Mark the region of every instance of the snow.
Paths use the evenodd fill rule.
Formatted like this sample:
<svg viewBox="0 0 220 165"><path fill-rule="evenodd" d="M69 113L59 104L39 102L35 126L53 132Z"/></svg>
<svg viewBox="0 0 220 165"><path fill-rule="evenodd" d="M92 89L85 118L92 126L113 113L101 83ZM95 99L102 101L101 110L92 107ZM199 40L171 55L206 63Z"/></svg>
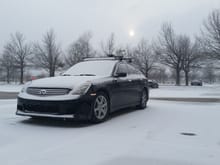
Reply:
<svg viewBox="0 0 220 165"><path fill-rule="evenodd" d="M20 92L23 86L23 85L8 84L0 84L0 92Z"/></svg>
<svg viewBox="0 0 220 165"><path fill-rule="evenodd" d="M89 165L113 165L117 164L126 165L144 165L148 164L153 165L219 165L220 159L220 133L219 128L220 122L219 118L220 114L220 103L190 103L176 102L158 101L150 100L146 110L129 110L114 114L111 119L104 123L96 125L92 125L85 123L57 121L50 120L44 121L35 121L28 118L15 116L16 100L0 100L0 163L6 165L46 165L51 164L55 165L66 164ZM180 134L183 132L188 132L195 133L197 136L184 136ZM164 86L161 91L167 90Z"/></svg>
<svg viewBox="0 0 220 165"><path fill-rule="evenodd" d="M100 76L110 76L115 65L118 61L114 60L101 60L97 61L86 61L78 63L65 72L64 75L66 74L66 75L70 74L69 75L89 74Z"/></svg>
<svg viewBox="0 0 220 165"><path fill-rule="evenodd" d="M32 83L27 86L30 87L41 87L58 88L69 88L71 89L76 88L89 81L92 81L101 78L100 76L59 76L55 77L50 77L36 80L32 81Z"/></svg>
<svg viewBox="0 0 220 165"><path fill-rule="evenodd" d="M158 89L151 89L150 92L150 96L153 97L175 97L196 98L220 98L220 85L213 85L195 86L165 86L161 85Z"/></svg>

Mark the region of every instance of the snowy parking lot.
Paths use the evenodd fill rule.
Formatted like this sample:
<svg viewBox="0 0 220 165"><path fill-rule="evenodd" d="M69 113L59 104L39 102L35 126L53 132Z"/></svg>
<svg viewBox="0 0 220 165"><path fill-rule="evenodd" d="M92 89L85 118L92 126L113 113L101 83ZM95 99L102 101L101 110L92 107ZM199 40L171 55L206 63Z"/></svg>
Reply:
<svg viewBox="0 0 220 165"><path fill-rule="evenodd" d="M220 133L219 129L220 121L220 103L188 102L163 101L151 100L148 103L148 107L144 110L131 110L133 109L124 110L119 113L114 113L108 121L102 124L94 125L82 122L75 122L48 120L38 121L33 120L27 117L21 117L15 116L16 104L16 99L11 100L0 100L0 164L5 165L46 165L51 164L56 165L65 164L88 165L113 165L117 164L132 165L219 165L220 161ZM164 86L159 89L151 90L152 97L220 97L220 90L219 86L191 87L168 87ZM191 133L195 136L186 136L181 133Z"/></svg>

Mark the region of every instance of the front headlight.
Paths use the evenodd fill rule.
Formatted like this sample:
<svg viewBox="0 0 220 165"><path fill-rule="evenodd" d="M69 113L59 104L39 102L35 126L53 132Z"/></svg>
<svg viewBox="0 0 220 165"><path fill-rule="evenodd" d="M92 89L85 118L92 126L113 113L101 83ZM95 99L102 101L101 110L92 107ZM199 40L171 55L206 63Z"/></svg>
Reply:
<svg viewBox="0 0 220 165"><path fill-rule="evenodd" d="M75 89L70 93L73 95L83 95L88 91L92 84L90 83L92 82L87 82L83 84Z"/></svg>
<svg viewBox="0 0 220 165"><path fill-rule="evenodd" d="M30 81L26 83L25 84L21 90L20 93L22 93L26 92L26 91L28 87L32 82Z"/></svg>
<svg viewBox="0 0 220 165"><path fill-rule="evenodd" d="M20 92L20 93L24 93L26 91L26 87L23 87Z"/></svg>

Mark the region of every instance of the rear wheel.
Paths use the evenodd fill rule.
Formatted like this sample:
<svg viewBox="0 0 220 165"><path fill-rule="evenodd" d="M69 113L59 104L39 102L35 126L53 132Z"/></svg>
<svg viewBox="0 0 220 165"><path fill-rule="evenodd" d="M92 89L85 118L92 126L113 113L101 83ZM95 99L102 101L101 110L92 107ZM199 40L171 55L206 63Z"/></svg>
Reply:
<svg viewBox="0 0 220 165"><path fill-rule="evenodd" d="M147 91L144 89L141 96L140 105L139 104L138 108L143 109L145 109L147 104L148 96Z"/></svg>
<svg viewBox="0 0 220 165"><path fill-rule="evenodd" d="M106 94L102 92L98 92L100 93L97 93L96 97L93 102L92 107L92 116L91 121L95 123L99 123L105 121L107 119L109 112L109 100Z"/></svg>

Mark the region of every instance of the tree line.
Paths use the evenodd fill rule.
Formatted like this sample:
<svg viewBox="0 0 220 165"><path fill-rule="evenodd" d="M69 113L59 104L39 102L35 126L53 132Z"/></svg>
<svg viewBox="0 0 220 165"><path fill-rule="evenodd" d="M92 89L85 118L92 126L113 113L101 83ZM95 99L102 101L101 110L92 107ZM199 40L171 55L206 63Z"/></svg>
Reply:
<svg viewBox="0 0 220 165"><path fill-rule="evenodd" d="M0 56L0 68L2 73L4 73L5 79L8 83L11 81L14 74L19 74L19 80L21 84L24 82L24 75L25 69L29 66L33 66L37 68L41 68L48 72L48 76L55 76L56 69L65 69L88 57L94 57L105 56L109 54L124 55L133 58L135 66L139 68L142 73L147 77L153 77L148 74L155 70L160 70L161 75L164 71L163 66L169 67L172 71L174 76L176 85L180 85L181 81L181 73L184 73L185 85L189 85L189 75L193 69L208 65L210 65L209 61L216 60L220 60L220 10L214 10L209 15L201 28L199 35L192 38L186 34L177 34L174 29L171 23L164 23L161 27L159 34L156 39L150 42L144 38L139 41L135 46L128 45L122 46L117 45L114 33L112 33L106 41L101 42L99 51L93 48L91 41L92 35L89 31L80 36L70 44L66 52L63 51L60 44L58 42L54 30L52 29L46 32L42 37L42 41L32 43L28 42L23 34L19 32L11 35L9 40L4 46Z"/></svg>

